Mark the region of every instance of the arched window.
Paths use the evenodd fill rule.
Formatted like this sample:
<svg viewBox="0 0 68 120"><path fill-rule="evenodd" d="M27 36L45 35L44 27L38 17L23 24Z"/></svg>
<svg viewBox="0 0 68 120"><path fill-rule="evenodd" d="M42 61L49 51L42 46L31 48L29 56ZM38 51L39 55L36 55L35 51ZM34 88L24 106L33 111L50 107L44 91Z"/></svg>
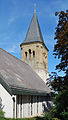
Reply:
<svg viewBox="0 0 68 120"><path fill-rule="evenodd" d="M29 49L29 58L31 58L31 49Z"/></svg>
<svg viewBox="0 0 68 120"><path fill-rule="evenodd" d="M33 57L35 57L35 51L33 51Z"/></svg>
<svg viewBox="0 0 68 120"><path fill-rule="evenodd" d="M27 52L25 52L25 58L27 58Z"/></svg>

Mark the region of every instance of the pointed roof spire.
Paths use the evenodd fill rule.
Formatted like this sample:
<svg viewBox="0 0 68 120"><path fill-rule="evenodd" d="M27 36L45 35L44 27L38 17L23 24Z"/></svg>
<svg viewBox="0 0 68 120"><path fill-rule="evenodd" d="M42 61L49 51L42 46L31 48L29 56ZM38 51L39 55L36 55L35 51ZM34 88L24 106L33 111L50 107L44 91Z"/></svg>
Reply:
<svg viewBox="0 0 68 120"><path fill-rule="evenodd" d="M40 42L44 44L45 45L43 39L41 31L38 20L36 14L36 5L34 9L34 14L31 21L28 31L26 35L26 37L22 44L20 46L23 44L33 43L36 42ZM45 47L46 47L47 46L45 46Z"/></svg>

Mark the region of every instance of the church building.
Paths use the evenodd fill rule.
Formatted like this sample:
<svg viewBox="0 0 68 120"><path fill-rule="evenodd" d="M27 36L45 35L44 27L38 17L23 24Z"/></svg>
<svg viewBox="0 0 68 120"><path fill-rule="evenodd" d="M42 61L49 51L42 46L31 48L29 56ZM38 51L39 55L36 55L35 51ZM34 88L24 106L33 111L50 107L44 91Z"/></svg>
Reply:
<svg viewBox="0 0 68 120"><path fill-rule="evenodd" d="M48 77L49 79L48 66L48 49L45 44L43 40L43 39L39 24L36 14L36 12L35 11L29 27L26 37L22 44L20 45L21 49L21 60L10 54L1 48L0 49L0 98L2 101L3 110L5 113L5 117L12 118L21 118L32 117L37 116L42 114L48 110L49 110L50 105L51 101L51 90L46 83L49 82Z"/></svg>

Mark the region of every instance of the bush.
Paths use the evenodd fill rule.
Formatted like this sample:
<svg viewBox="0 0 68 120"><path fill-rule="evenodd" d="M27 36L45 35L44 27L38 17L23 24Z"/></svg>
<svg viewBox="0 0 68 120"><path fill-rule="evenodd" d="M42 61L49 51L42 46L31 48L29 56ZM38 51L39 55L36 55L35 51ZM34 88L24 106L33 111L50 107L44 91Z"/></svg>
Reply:
<svg viewBox="0 0 68 120"><path fill-rule="evenodd" d="M48 112L45 116L47 117L41 117L29 118L19 118L15 119L7 118L3 119L4 120L61 120L57 118L52 118L49 114ZM1 119L0 119L1 120L3 120ZM65 119L64 118L64 120L65 120Z"/></svg>
<svg viewBox="0 0 68 120"><path fill-rule="evenodd" d="M45 113L44 120L52 120L52 116L51 113Z"/></svg>
<svg viewBox="0 0 68 120"><path fill-rule="evenodd" d="M64 112L66 111L63 112L60 114L63 120L68 120L68 112Z"/></svg>
<svg viewBox="0 0 68 120"><path fill-rule="evenodd" d="M51 119L54 120L59 120L61 119L55 118Z"/></svg>
<svg viewBox="0 0 68 120"><path fill-rule="evenodd" d="M0 120L4 120L4 113L0 108Z"/></svg>
<svg viewBox="0 0 68 120"><path fill-rule="evenodd" d="M46 113L45 114L45 115L43 120L61 120L57 118L54 118L54 116L52 112L53 111ZM41 120L42 120L42 119L41 118ZM65 119L64 118L64 120L65 120Z"/></svg>

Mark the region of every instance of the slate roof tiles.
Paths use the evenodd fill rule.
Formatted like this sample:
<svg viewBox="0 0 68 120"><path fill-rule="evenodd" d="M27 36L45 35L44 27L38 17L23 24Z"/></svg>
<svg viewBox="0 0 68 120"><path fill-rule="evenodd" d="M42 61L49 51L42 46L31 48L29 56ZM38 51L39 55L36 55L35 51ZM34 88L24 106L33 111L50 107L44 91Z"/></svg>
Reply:
<svg viewBox="0 0 68 120"><path fill-rule="evenodd" d="M44 94L48 93L48 95L51 91L49 87L47 87L47 86L44 82L33 70L29 65L24 62L23 62L17 58L13 56L7 52L0 48L0 83L7 86L6 89L7 89L7 87L12 91L13 91L13 93L11 92L13 94L17 94L18 91L18 94L22 94L26 91L33 94L33 93L36 94L40 93L40 94L44 93Z"/></svg>

